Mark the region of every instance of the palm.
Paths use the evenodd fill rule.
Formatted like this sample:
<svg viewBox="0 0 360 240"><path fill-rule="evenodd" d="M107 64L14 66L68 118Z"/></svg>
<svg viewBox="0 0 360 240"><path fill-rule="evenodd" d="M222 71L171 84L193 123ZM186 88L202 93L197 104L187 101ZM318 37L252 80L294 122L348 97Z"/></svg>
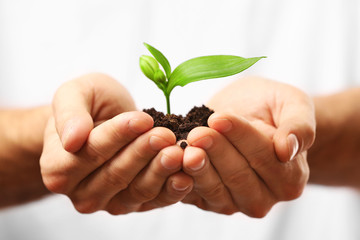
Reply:
<svg viewBox="0 0 360 240"><path fill-rule="evenodd" d="M207 104L216 111L209 119L209 128L197 128L190 132L188 139L190 147L185 150L183 169L194 178L194 190L183 201L187 203L195 204L201 208L227 214L234 212L241 211L250 216L264 216L276 202L294 199L300 195L307 181L309 174L306 158L306 152L314 140L315 122L312 101L305 93L291 86L265 79L255 77L240 79L217 93ZM207 158L209 162L196 175L191 169L193 163ZM185 152L193 151L192 155ZM194 157L197 151L201 153Z"/></svg>
<svg viewBox="0 0 360 240"><path fill-rule="evenodd" d="M253 126L268 137L272 138L281 120L283 107L286 103L295 99L300 99L307 97L302 92L291 86L275 82L260 78L246 78L242 80L234 82L219 92L209 101L208 105L216 111L219 112L230 112L235 115L244 117L251 122Z"/></svg>

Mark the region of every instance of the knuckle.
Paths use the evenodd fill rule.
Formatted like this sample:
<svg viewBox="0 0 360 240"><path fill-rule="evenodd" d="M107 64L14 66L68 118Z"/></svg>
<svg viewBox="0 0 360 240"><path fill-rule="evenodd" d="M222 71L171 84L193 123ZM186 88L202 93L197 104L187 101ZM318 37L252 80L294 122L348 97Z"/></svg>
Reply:
<svg viewBox="0 0 360 240"><path fill-rule="evenodd" d="M108 166L104 168L103 180L106 185L112 186L116 186L119 191L127 188L129 184L129 180L128 182L121 170L117 169L114 169L109 166Z"/></svg>
<svg viewBox="0 0 360 240"><path fill-rule="evenodd" d="M148 155L147 156L147 151L145 150L147 150L145 145L140 145L142 146L138 146L134 148L133 147L133 151L135 159L146 159Z"/></svg>
<svg viewBox="0 0 360 240"><path fill-rule="evenodd" d="M232 209L223 209L221 212L222 214L230 216L231 215L235 214L237 211L238 210Z"/></svg>
<svg viewBox="0 0 360 240"><path fill-rule="evenodd" d="M128 208L124 206L120 203L116 203L118 204L112 204L108 206L107 207L105 210L106 211L110 214L115 216L117 215L121 215L126 214L131 212Z"/></svg>
<svg viewBox="0 0 360 240"><path fill-rule="evenodd" d="M107 160L109 157L108 155L107 157L106 151L102 151L103 147L101 145L96 139L92 139L90 142L89 140L86 146L86 151L88 156L87 159L89 162L96 162L93 164L97 165L100 165L107 161Z"/></svg>
<svg viewBox="0 0 360 240"><path fill-rule="evenodd" d="M260 202L261 203L253 203L249 206L246 208L245 213L247 215L250 217L255 218L264 218L270 210L272 206L264 206L264 204Z"/></svg>
<svg viewBox="0 0 360 240"><path fill-rule="evenodd" d="M43 176L43 182L47 189L52 192L57 193L65 194L65 193L69 192L70 184L70 179L65 176Z"/></svg>
<svg viewBox="0 0 360 240"><path fill-rule="evenodd" d="M171 189L172 190L166 192L168 193L164 196L163 197L154 199L155 204L159 206L168 206L176 203L180 201L184 201L184 203L187 201L183 199L185 199L188 193L188 191L178 191Z"/></svg>
<svg viewBox="0 0 360 240"><path fill-rule="evenodd" d="M184 198L184 194L176 193L170 193L165 196L156 198L151 201L152 205L156 207L162 207L171 205L176 203Z"/></svg>
<svg viewBox="0 0 360 240"><path fill-rule="evenodd" d="M130 136L130 132L120 128L119 130L117 126L115 126L115 121L111 121L108 123L109 127L109 133L107 134L110 139L111 137L112 142L116 142L121 143L125 140L131 141L129 140L131 140Z"/></svg>
<svg viewBox="0 0 360 240"><path fill-rule="evenodd" d="M144 187L140 184L136 182L134 182L134 183L130 185L130 189L129 189L131 194L137 201L141 203L154 199L157 195L157 193L150 188Z"/></svg>
<svg viewBox="0 0 360 240"><path fill-rule="evenodd" d="M231 189L237 189L247 183L248 183L253 173L252 171L249 171L245 169L241 169L243 170L237 170L225 177L224 176L224 180L223 180L227 187Z"/></svg>
<svg viewBox="0 0 360 240"><path fill-rule="evenodd" d="M149 204L145 204L141 205L137 211L140 212L144 212L149 211L153 209L158 208L158 206L151 204L153 203L147 203Z"/></svg>
<svg viewBox="0 0 360 240"><path fill-rule="evenodd" d="M236 204L239 210L250 217L255 218L264 218L268 213L274 205L274 204L278 202L278 201L270 192L266 191L266 192L260 190L255 192L254 192L250 199L249 199L245 202L241 204L238 203Z"/></svg>
<svg viewBox="0 0 360 240"><path fill-rule="evenodd" d="M253 150L253 152L248 155L250 156L254 156L247 158L251 160L249 160L249 164L251 167L252 168L256 170L259 169L269 169L267 168L271 167L272 159L270 156L263 156L262 152L268 151L261 147L257 147L257 149Z"/></svg>
<svg viewBox="0 0 360 240"><path fill-rule="evenodd" d="M228 216L232 215L237 212L239 211L236 208L227 206L223 206L225 207L220 208L214 211L221 214L228 215Z"/></svg>
<svg viewBox="0 0 360 240"><path fill-rule="evenodd" d="M99 210L100 210L100 202L94 198L84 198L78 199L80 198L75 199L73 198L71 199L76 210L80 213L86 214L91 213L93 213Z"/></svg>
<svg viewBox="0 0 360 240"><path fill-rule="evenodd" d="M208 207L207 206L204 201L197 201L193 203L190 203L194 205L200 209L207 211L209 211Z"/></svg>
<svg viewBox="0 0 360 240"><path fill-rule="evenodd" d="M288 172L290 175L286 177L287 181L284 181L283 187L280 190L279 197L277 197L281 200L287 201L296 199L301 196L304 189L307 183L309 176L309 169L306 163L306 161L303 166L296 166L293 171Z"/></svg>
<svg viewBox="0 0 360 240"><path fill-rule="evenodd" d="M254 144L251 149L249 149L247 155L246 153L246 158L251 168L256 169L268 169L272 164L275 158L275 155L271 154L274 151L268 145L264 144Z"/></svg>
<svg viewBox="0 0 360 240"><path fill-rule="evenodd" d="M171 205L179 201L181 199L177 200L173 199L169 197L169 198L154 199L151 203L152 207L155 208L163 207Z"/></svg>
<svg viewBox="0 0 360 240"><path fill-rule="evenodd" d="M296 199L301 196L305 186L305 184L301 182L297 182L295 183L289 183L285 185L282 191L282 193L280 197L281 200L287 201Z"/></svg>
<svg viewBox="0 0 360 240"><path fill-rule="evenodd" d="M194 192L191 192L182 199L181 202L186 204L190 204L200 207L198 206L203 205L204 200L193 191Z"/></svg>
<svg viewBox="0 0 360 240"><path fill-rule="evenodd" d="M221 197L223 197L225 193L224 185L220 182L217 182L216 184L211 187L207 189L202 190L203 196L209 199L215 199Z"/></svg>
<svg viewBox="0 0 360 240"><path fill-rule="evenodd" d="M71 191L71 188L77 184L76 180L73 176L77 168L76 164L73 164L72 159L64 158L61 164L57 163L53 163L50 161L45 162L44 159L40 159L40 168L42 180L46 188L51 192L65 194Z"/></svg>

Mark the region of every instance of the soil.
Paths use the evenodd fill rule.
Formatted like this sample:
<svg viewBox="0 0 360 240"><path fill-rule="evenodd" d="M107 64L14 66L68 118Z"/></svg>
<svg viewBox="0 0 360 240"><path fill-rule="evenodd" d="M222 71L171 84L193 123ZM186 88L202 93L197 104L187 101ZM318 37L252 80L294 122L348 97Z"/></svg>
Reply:
<svg viewBox="0 0 360 240"><path fill-rule="evenodd" d="M149 109L144 109L143 111L149 114L154 120L154 127L162 126L167 128L174 132L177 141L184 140L186 140L188 133L194 128L200 126L208 126L207 121L209 117L214 111L210 109L204 105L200 107L193 107L185 117L181 115L170 114L170 115L159 112L153 108ZM187 144L185 141L183 141L180 145L183 149L186 148Z"/></svg>

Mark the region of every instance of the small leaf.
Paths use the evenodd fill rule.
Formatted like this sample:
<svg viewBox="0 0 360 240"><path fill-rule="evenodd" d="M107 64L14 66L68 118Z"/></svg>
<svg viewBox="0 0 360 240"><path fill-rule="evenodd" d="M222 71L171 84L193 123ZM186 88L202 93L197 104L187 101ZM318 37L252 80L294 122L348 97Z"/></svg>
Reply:
<svg viewBox="0 0 360 240"><path fill-rule="evenodd" d="M157 69L155 72L154 77L154 81L160 83L164 84L165 82L166 84L166 78L162 70L161 69Z"/></svg>
<svg viewBox="0 0 360 240"><path fill-rule="evenodd" d="M171 72L171 67L169 62L165 56L158 50L150 45L146 43L144 43L145 46L155 58L161 65L163 68L165 72L168 79L169 79Z"/></svg>
<svg viewBox="0 0 360 240"><path fill-rule="evenodd" d="M154 81L154 77L155 73L159 68L159 64L158 63L153 57L145 55L143 55L140 57L139 64L141 69L145 76Z"/></svg>
<svg viewBox="0 0 360 240"><path fill-rule="evenodd" d="M172 73L168 81L167 93L170 93L175 86L184 86L189 83L202 80L218 78L229 76L239 73L248 68L264 57L244 58L238 56L226 55L213 55L211 56L206 56L194 58L184 62L177 67Z"/></svg>

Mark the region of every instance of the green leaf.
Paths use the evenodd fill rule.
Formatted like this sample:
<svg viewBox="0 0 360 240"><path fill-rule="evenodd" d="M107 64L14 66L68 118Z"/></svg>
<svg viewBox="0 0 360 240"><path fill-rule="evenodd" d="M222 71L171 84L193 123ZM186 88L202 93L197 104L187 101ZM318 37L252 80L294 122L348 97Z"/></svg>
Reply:
<svg viewBox="0 0 360 240"><path fill-rule="evenodd" d="M166 83L166 78L162 70L161 69L157 69L155 72L154 77L154 81L159 83L164 84Z"/></svg>
<svg viewBox="0 0 360 240"><path fill-rule="evenodd" d="M139 64L141 69L145 76L154 81L154 77L155 73L159 68L159 64L158 63L153 57L145 55L142 55L139 60Z"/></svg>
<svg viewBox="0 0 360 240"><path fill-rule="evenodd" d="M238 56L226 55L214 55L210 56L206 56L194 58L184 62L177 67L172 73L169 79L168 83L167 92L170 93L174 87L179 86L184 86L189 83L202 80L218 78L229 76L239 73L245 70L251 66L264 57L244 58Z"/></svg>
<svg viewBox="0 0 360 240"><path fill-rule="evenodd" d="M169 62L165 56L158 50L150 45L146 43L144 43L145 46L155 58L161 65L163 68L165 72L167 78L169 79L171 72L171 67Z"/></svg>

